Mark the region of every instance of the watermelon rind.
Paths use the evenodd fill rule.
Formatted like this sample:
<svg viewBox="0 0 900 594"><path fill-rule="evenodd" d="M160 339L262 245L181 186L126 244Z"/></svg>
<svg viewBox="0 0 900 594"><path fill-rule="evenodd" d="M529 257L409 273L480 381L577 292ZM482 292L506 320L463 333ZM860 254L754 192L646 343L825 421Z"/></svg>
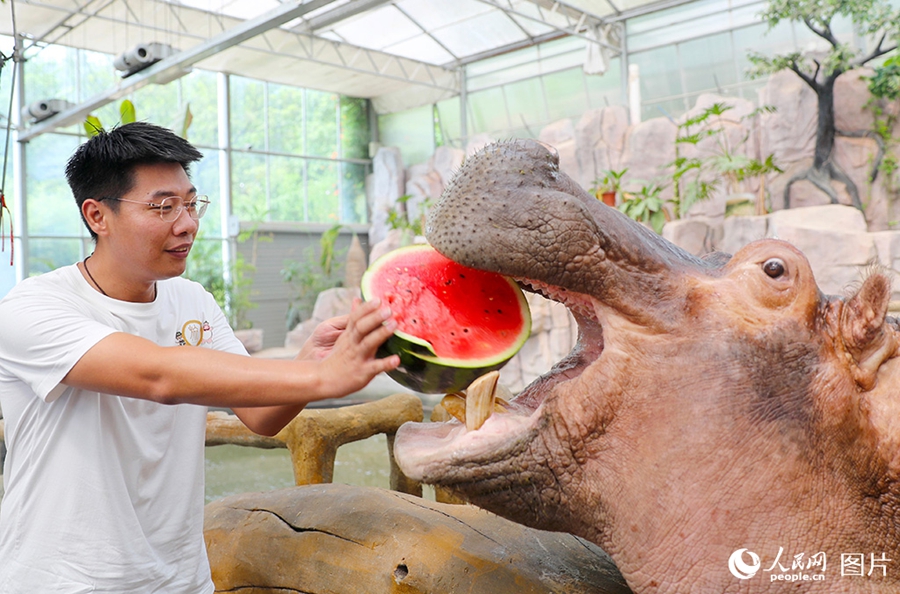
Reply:
<svg viewBox="0 0 900 594"><path fill-rule="evenodd" d="M379 348L377 356L383 357L395 354L400 357L400 367L386 373L398 383L414 391L433 394L457 392L466 389L474 380L488 372L501 369L521 348L530 335L531 321L529 306L521 290L515 282L508 278L504 277L517 298L522 318L522 326L517 340L503 351L486 358L472 359L462 359L438 357L428 341L398 330ZM380 271L381 267L391 262L391 256L403 256L403 250L434 250L428 244L420 244L400 248L384 255L376 260L364 274L361 285L363 298L369 300L372 295L370 280Z"/></svg>

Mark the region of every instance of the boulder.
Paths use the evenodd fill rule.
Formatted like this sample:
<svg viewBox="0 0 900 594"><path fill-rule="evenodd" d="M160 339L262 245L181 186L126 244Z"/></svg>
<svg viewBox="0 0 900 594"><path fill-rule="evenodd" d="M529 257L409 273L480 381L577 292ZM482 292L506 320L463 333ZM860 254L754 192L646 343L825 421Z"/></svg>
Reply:
<svg viewBox="0 0 900 594"><path fill-rule="evenodd" d="M836 78L834 91L835 124L836 130L844 132L851 132L872 129L874 122L874 113L865 106L869 99L868 84L866 77L870 77L874 72L871 68L864 67L853 69Z"/></svg>
<svg viewBox="0 0 900 594"><path fill-rule="evenodd" d="M216 592L253 592L257 594L288 592L320 592L357 594L482 592L494 594L564 593L624 594L631 592L607 555L595 545L569 534L538 531L508 521L473 506L443 504L392 491L335 484L321 484L233 496L208 504L205 511L205 537Z"/></svg>
<svg viewBox="0 0 900 594"><path fill-rule="evenodd" d="M662 233L663 237L694 255L701 256L717 250L721 242L722 230L722 222L704 216L698 216L690 218L666 222Z"/></svg>
<svg viewBox="0 0 900 594"><path fill-rule="evenodd" d="M775 112L760 115L760 155L774 154L776 162L782 165L799 161L805 158L812 158L815 144L817 119L817 109L816 96L812 89L793 72L785 70L772 75L763 88L759 90L759 105L770 105L775 108Z"/></svg>
<svg viewBox="0 0 900 594"><path fill-rule="evenodd" d="M626 142L626 149L622 159L622 168L628 168L627 186L638 186L638 179L645 182L667 176L665 165L672 162L675 156L674 149L677 130L676 125L666 118L654 118L640 123L630 128Z"/></svg>
<svg viewBox="0 0 900 594"><path fill-rule="evenodd" d="M395 147L380 147L373 160L373 172L369 198L371 214L371 227L369 233L371 243L378 242L386 236L388 229L388 214L391 208L395 207L398 199L406 192L405 172L400 149Z"/></svg>
<svg viewBox="0 0 900 594"><path fill-rule="evenodd" d="M439 177L442 188L448 184L461 165L465 157L465 151L447 146L441 146L436 149L431 161L433 170Z"/></svg>
<svg viewBox="0 0 900 594"><path fill-rule="evenodd" d="M584 189L590 189L597 178L602 176L602 171L621 169L621 158L625 148L625 141L629 124L628 109L624 106L619 105L586 111L575 126L576 157L580 177L575 178Z"/></svg>
<svg viewBox="0 0 900 594"><path fill-rule="evenodd" d="M571 120L565 119L547 125L540 132L537 139L556 150L559 156L559 169L574 179L580 179L579 163L576 153L575 129Z"/></svg>

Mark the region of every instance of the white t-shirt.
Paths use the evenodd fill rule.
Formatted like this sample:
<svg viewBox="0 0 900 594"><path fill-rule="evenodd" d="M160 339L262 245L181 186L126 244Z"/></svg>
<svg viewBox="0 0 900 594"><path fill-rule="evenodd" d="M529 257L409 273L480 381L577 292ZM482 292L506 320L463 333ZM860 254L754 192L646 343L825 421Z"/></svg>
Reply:
<svg viewBox="0 0 900 594"><path fill-rule="evenodd" d="M8 451L4 472L5 493L0 508L0 590L3 594L68 593L80 592L194 594L214 592L202 531L204 498L204 455L206 406L168 405L71 388L58 383L91 347L113 332L128 332L164 346L204 347L247 355L212 296L196 283L178 277L158 283L154 303L130 303L111 299L93 290L74 265L22 281L0 303L0 406L4 413ZM119 371L110 363L109 374Z"/></svg>

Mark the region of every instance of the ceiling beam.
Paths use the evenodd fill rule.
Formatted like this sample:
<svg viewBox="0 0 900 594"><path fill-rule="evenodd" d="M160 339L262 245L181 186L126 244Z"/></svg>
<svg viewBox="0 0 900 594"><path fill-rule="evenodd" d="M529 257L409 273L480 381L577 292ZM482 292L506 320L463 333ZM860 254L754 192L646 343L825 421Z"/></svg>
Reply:
<svg viewBox="0 0 900 594"><path fill-rule="evenodd" d="M601 25L605 22L595 15L558 2L553 2L549 9L545 8L546 0L527 0L535 5L538 16L524 12L515 8L509 0L478 0L481 2L495 7L506 13L537 22L570 36L580 37L590 42L595 43L619 53L622 49L594 38L587 34L590 29ZM557 14L565 19L566 25L561 27L547 20L548 13Z"/></svg>
<svg viewBox="0 0 900 594"><path fill-rule="evenodd" d="M19 142L25 142L41 134L82 121L91 112L109 103L127 95L151 83L164 84L187 74L193 64L240 43L331 3L336 0L295 0L281 5L269 12L244 22L195 46L164 59L139 72L124 79L118 87L103 93L19 132L18 137Z"/></svg>

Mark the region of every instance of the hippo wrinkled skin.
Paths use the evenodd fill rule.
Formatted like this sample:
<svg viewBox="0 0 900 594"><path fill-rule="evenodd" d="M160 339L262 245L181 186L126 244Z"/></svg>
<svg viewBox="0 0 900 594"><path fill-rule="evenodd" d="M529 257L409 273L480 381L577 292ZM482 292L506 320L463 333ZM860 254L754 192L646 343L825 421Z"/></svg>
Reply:
<svg viewBox="0 0 900 594"><path fill-rule="evenodd" d="M395 454L402 470L412 478L444 487L499 515L536 528L574 533L600 545L610 554L635 592L900 592L900 381L898 323L887 315L891 283L884 273L869 269L852 298L822 295L804 255L786 242L770 239L755 241L734 254L697 259L589 195L558 169L558 157L538 142L522 140L491 145L467 160L429 216L426 236L436 249L461 264L513 276L525 287L567 305L579 324L579 340L570 354L514 398L510 412L493 414L479 431L469 431L458 421L404 425L396 437Z"/></svg>

